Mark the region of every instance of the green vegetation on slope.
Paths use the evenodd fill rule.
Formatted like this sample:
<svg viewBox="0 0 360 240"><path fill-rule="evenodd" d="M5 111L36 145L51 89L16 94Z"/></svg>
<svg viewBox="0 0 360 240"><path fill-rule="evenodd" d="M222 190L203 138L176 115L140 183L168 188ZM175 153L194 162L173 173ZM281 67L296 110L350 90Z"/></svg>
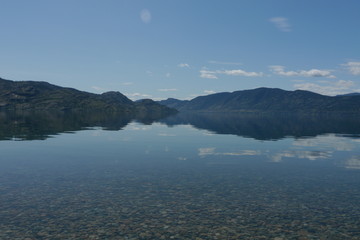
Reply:
<svg viewBox="0 0 360 240"><path fill-rule="evenodd" d="M70 88L66 88L50 84L46 82L28 81L13 81L2 79L0 77L0 110L32 111L91 111L114 112L124 113L137 115L140 114L153 114L157 115L174 113L176 110L171 109L150 100L135 103L119 92L108 92L101 94L97 94L85 92Z"/></svg>

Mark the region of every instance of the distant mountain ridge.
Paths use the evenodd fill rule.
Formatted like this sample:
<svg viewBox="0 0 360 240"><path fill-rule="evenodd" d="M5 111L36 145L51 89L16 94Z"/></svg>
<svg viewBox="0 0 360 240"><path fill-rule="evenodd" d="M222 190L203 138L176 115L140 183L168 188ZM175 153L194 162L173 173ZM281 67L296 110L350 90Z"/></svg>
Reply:
<svg viewBox="0 0 360 240"><path fill-rule="evenodd" d="M205 96L200 96L190 100L184 100L170 99L159 101L159 103L176 109L180 111L228 112L232 112L241 111L245 112L264 111L295 111L318 112L332 112L336 111L343 112L360 112L360 95L349 95L332 97L323 95L308 91L301 90L289 91L276 88L257 88L257 89L218 93Z"/></svg>
<svg viewBox="0 0 360 240"><path fill-rule="evenodd" d="M261 88L231 92L217 93L205 96L200 96L190 100L180 100L172 98L156 102L149 99L142 100L134 102L119 92L112 91L101 94L90 93L70 88L62 87L51 84L47 82L31 81L13 81L0 78L0 110L33 110L88 111L106 111L145 115L146 114L170 114L179 111L220 112L244 112L277 111L328 112L355 112L360 113L360 94L351 94L341 95L333 97L302 90L288 91L276 88Z"/></svg>
<svg viewBox="0 0 360 240"><path fill-rule="evenodd" d="M134 102L119 92L108 92L101 94L97 94L81 91L71 88L62 87L51 84L47 82L31 81L13 81L0 78L0 110L42 111L54 110L59 111L102 111L123 113L130 114L168 114L177 112L175 110L159 104L149 99L137 102Z"/></svg>
<svg viewBox="0 0 360 240"><path fill-rule="evenodd" d="M338 95L336 96L360 96L360 93L358 92L352 92L354 93L350 93Z"/></svg>

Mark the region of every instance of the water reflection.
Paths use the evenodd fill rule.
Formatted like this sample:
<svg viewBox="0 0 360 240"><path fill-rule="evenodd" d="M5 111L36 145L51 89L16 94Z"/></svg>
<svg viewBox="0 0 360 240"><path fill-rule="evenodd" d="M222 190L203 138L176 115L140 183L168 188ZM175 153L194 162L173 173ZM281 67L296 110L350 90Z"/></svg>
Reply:
<svg viewBox="0 0 360 240"><path fill-rule="evenodd" d="M153 122L165 117L166 115L151 114L143 115L123 114L107 112L71 112L49 111L43 111L41 112L0 112L0 140L43 140L57 134L73 132L94 127L100 127L105 130L112 130L116 131L122 129L134 120L144 124L152 124Z"/></svg>
<svg viewBox="0 0 360 240"><path fill-rule="evenodd" d="M273 156L272 157L272 161L275 162L279 162L283 161L284 158L289 158L306 159L311 160L328 159L332 156L332 152L330 151L283 151L285 152L278 153Z"/></svg>
<svg viewBox="0 0 360 240"><path fill-rule="evenodd" d="M287 138L275 141L261 141L254 139L239 138L239 142L232 138L232 141L225 138L219 140L217 136L212 137L204 136L204 140L200 140L201 144L197 149L197 154L200 159L204 159L211 164L223 165L234 164L243 164L243 161L258 161L272 163L309 162L319 162L316 164L334 166L350 169L360 169L360 146L358 139L350 138L346 135L342 136L335 134L326 134L314 137L298 138ZM217 143L207 140L205 138L209 138L218 139Z"/></svg>
<svg viewBox="0 0 360 240"><path fill-rule="evenodd" d="M352 169L360 169L360 155L358 156L354 156L344 162L346 163L344 164L345 168Z"/></svg>
<svg viewBox="0 0 360 240"><path fill-rule="evenodd" d="M100 127L106 130L121 130L131 122L136 121L149 125L155 122L165 123L169 126L182 125L190 125L196 128L208 130L208 134L229 134L261 140L277 140L289 137L299 138L306 137L312 137L329 133L334 133L348 136L357 139L360 133L360 117L352 115L348 116L344 115L299 115L286 113L278 114L273 114L269 113L265 114L246 113L238 114L226 114L204 113L200 114L190 113L182 113L170 116L156 115L149 115L139 116L119 114L104 112L83 112L79 113L75 112L68 113L60 112L44 112L8 113L0 112L0 140L34 140L45 139L51 136L66 132L72 132L94 127ZM313 144L309 141L305 140L297 144ZM163 136L167 136L170 133L159 133ZM333 147L342 147L338 143Z"/></svg>
<svg viewBox="0 0 360 240"><path fill-rule="evenodd" d="M336 114L310 114L278 113L237 113L220 114L216 113L191 113L183 112L160 121L170 126L185 124L189 124L199 129L205 129L218 134L230 134L262 140L275 140L287 137L296 137L315 136L328 133L348 134L351 137L357 137L360 132L360 116L356 115Z"/></svg>
<svg viewBox="0 0 360 240"><path fill-rule="evenodd" d="M215 148L199 148L198 150L199 154L198 154L200 157L204 157L209 155L218 156L222 155L223 156L250 156L261 155L263 154L259 151L255 150L243 150L235 152L217 152L216 153Z"/></svg>

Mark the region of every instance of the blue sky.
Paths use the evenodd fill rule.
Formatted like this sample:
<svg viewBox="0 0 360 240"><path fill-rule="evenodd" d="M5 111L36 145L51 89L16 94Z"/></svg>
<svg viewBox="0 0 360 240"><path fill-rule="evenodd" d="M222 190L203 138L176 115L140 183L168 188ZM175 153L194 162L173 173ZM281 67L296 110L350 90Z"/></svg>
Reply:
<svg viewBox="0 0 360 240"><path fill-rule="evenodd" d="M13 80L30 80L45 81L59 85L97 93L108 91L119 91L134 100L142 98L163 99L170 97L185 99L217 92L232 91L262 87L282 88L288 90L303 89L329 95L360 91L360 1L356 0L209 0L156 0L152 1L126 0L0 0L0 77Z"/></svg>

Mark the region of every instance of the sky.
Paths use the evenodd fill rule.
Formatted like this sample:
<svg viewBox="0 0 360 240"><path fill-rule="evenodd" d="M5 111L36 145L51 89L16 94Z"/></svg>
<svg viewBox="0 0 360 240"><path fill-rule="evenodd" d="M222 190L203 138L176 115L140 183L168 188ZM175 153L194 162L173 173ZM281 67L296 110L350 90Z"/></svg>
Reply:
<svg viewBox="0 0 360 240"><path fill-rule="evenodd" d="M26 80L45 81L58 85L95 93L102 93L108 91L119 91L133 100L148 98L156 100L169 98L190 99L200 95L265 87L293 90L299 89L308 90L326 95L334 95L360 91L360 0L171 0L0 0L0 77L11 80Z"/></svg>

